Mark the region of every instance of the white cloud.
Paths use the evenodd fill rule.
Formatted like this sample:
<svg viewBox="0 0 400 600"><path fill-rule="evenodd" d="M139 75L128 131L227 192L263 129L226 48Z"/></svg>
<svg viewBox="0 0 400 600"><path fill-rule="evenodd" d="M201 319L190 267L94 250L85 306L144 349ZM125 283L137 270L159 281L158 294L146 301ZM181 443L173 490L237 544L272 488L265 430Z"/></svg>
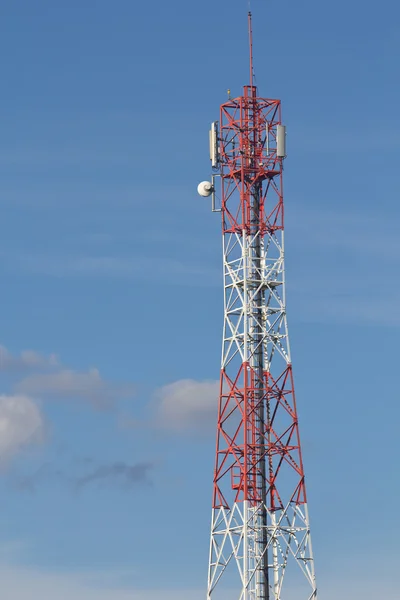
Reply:
<svg viewBox="0 0 400 600"><path fill-rule="evenodd" d="M28 445L40 443L44 436L44 419L38 406L32 399L25 395L0 395L0 462L4 464L13 457L22 449Z"/></svg>
<svg viewBox="0 0 400 600"><path fill-rule="evenodd" d="M93 368L85 372L80 372L67 369L63 369L55 373L40 373L31 375L21 380L15 387L18 392L25 393L34 396L44 398L48 397L53 398L67 399L72 398L89 402L97 407L106 407L112 404L122 396L132 393L132 388L125 386L120 386L114 385L104 380L101 376L98 369Z"/></svg>
<svg viewBox="0 0 400 600"><path fill-rule="evenodd" d="M174 431L182 431L186 429L202 431L208 430L213 424L215 427L219 393L219 381L198 381L190 379L184 379L164 386L156 391L155 396L156 424L163 428Z"/></svg>
<svg viewBox="0 0 400 600"><path fill-rule="evenodd" d="M18 355L14 355L4 346L0 344L0 371L7 372L22 371L28 369L39 369L53 367L58 365L57 357L53 354L46 356L32 350L24 350Z"/></svg>

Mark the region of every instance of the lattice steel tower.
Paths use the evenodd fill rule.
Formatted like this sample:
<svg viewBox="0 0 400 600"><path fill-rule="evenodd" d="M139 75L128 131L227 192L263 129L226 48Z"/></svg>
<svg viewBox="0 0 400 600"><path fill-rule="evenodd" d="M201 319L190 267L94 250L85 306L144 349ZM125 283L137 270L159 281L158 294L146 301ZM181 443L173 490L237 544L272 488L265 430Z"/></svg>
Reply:
<svg viewBox="0 0 400 600"><path fill-rule="evenodd" d="M286 315L284 255L284 211L282 177L286 132L281 120L281 101L259 97L253 81L252 22L249 12L250 84L244 87L243 96L230 99L220 106L220 120L212 124L210 135L210 154L213 170L212 181L198 184L199 195L212 197L212 209L222 215L224 285L224 320L210 549L207 600L316 600L317 596L297 414Z"/></svg>

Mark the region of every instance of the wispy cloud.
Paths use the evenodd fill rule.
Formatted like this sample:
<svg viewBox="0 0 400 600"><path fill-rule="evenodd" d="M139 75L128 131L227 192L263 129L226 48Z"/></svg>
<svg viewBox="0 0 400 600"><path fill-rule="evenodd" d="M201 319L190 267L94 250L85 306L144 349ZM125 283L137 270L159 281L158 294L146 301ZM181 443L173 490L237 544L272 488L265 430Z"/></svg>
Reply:
<svg viewBox="0 0 400 600"><path fill-rule="evenodd" d="M38 143L30 146L10 148L9 151L0 153L0 167L14 167L34 169L39 169L76 167L85 168L119 166L129 166L131 162L130 157L125 153L115 151L100 150L91 145L86 148L73 146L67 147L61 147L59 143L45 147Z"/></svg>
<svg viewBox="0 0 400 600"><path fill-rule="evenodd" d="M18 491L34 493L45 485L60 483L75 491L81 491L91 486L113 489L121 489L127 491L136 486L152 484L151 473L155 466L153 462L146 462L128 463L122 460L97 465L94 459L74 463L68 467L63 467L47 462L31 473L22 475L15 472L10 479L12 484Z"/></svg>
<svg viewBox="0 0 400 600"><path fill-rule="evenodd" d="M83 372L67 368L52 354L47 356L32 350L23 351L18 354L13 354L4 346L0 346L0 371L23 378L11 384L12 391L0 396L0 466L9 463L22 449L34 446L43 441L45 436L45 421L42 408L42 401L69 400L87 403L97 409L106 409L114 407L120 399L131 397L134 393L133 385L116 383L104 379L97 368L93 368Z"/></svg>
<svg viewBox="0 0 400 600"><path fill-rule="evenodd" d="M35 493L37 489L49 483L53 483L63 481L66 479L66 475L63 469L48 462L46 462L30 474L26 474L22 475L18 473L13 473L11 477L11 483L14 488L21 492Z"/></svg>
<svg viewBox="0 0 400 600"><path fill-rule="evenodd" d="M54 353L46 356L33 350L24 350L17 354L12 354L4 345L0 345L0 372L26 376L14 384L13 388L16 393L29 397L34 397L42 399L74 399L87 402L98 408L104 408L114 405L119 399L131 396L134 392L133 386L126 384L115 384L104 379L97 368L92 368L86 371L79 371L67 368L61 364Z"/></svg>
<svg viewBox="0 0 400 600"><path fill-rule="evenodd" d="M18 394L20 395L0 395L0 465L5 465L16 455L23 449L31 445L37 445L43 441L45 432L45 427L44 418L40 409L33 399L26 395Z"/></svg>
<svg viewBox="0 0 400 600"><path fill-rule="evenodd" d="M0 571L4 598L15 600L46 600L51 597L60 600L128 600L159 600L160 596L164 600L202 600L204 596L204 588L188 588L172 589L161 585L157 588L140 588L131 581L138 567L134 566L129 573L126 567L108 570L60 572L19 565L15 562L4 561L0 565ZM379 597L388 600L398 600L398 592L397 583L394 578L387 578L383 582L364 573L359 578L348 576L341 580L341 586L325 577L321 586L326 600L335 600L339 597L343 600L351 600L355 597L365 600L374 600ZM236 595L236 588L225 588L218 593L218 600L229 600ZM293 597L297 597L295 589ZM293 591L289 587L288 592Z"/></svg>
<svg viewBox="0 0 400 600"><path fill-rule="evenodd" d="M51 598L58 600L117 600L157 600L161 597L165 600L201 600L204 596L204 590L188 589L168 589L164 588L154 589L140 589L130 582L126 583L127 575L127 569L112 569L108 571L103 569L96 572L85 571L68 573L61 573L4 562L0 566L0 574L2 582L2 592L5 599L20 600L47 600ZM224 596L220 600L229 600L229 596ZM135 566L129 571L135 573ZM389 596L386 600L392 600Z"/></svg>
<svg viewBox="0 0 400 600"><path fill-rule="evenodd" d="M167 258L163 256L155 257L145 257L137 255L127 256L70 256L28 255L19 254L12 257L4 256L3 266L9 268L11 260L13 267L23 272L52 277L135 278L154 281L155 278L168 283L194 286L198 285L205 286L218 284L220 276L219 269L178 259Z"/></svg>
<svg viewBox="0 0 400 600"><path fill-rule="evenodd" d="M150 484L149 473L154 467L153 463L145 462L137 463L132 465L122 462L115 462L111 464L101 465L95 468L91 471L82 476L77 478L75 482L77 489L83 489L89 485L98 484L114 487L122 487L126 489L138 484Z"/></svg>
<svg viewBox="0 0 400 600"><path fill-rule="evenodd" d="M328 211L314 210L292 214L288 221L288 230L292 237L286 256L289 270L288 283L290 306L296 308L304 320L322 322L335 322L339 321L373 325L400 326L400 320L398 308L400 300L400 279L396 276L400 271L400 242L395 223L371 215L347 213L343 215Z"/></svg>
<svg viewBox="0 0 400 600"><path fill-rule="evenodd" d="M327 209L302 207L302 209L290 211L287 216L287 229L300 251L321 246L327 251L340 251L341 255L350 253L363 256L367 259L374 258L378 260L383 258L398 262L400 258L400 241L396 219L391 220L380 215L375 214L336 211Z"/></svg>
<svg viewBox="0 0 400 600"><path fill-rule="evenodd" d="M361 154L374 152L375 153L387 153L395 151L400 148L400 135L397 128L383 128L364 127L366 125L343 128L337 127L333 129L326 128L326 123L317 126L308 126L306 130L298 126L292 126L290 132L291 146L294 151L309 152L315 153L316 149L320 153L325 153L329 154L336 153L343 155L356 153Z"/></svg>
<svg viewBox="0 0 400 600"><path fill-rule="evenodd" d="M18 372L33 369L39 369L55 367L59 364L55 354L51 354L46 356L32 350L24 350L17 355L13 354L4 346L0 344L0 372Z"/></svg>
<svg viewBox="0 0 400 600"><path fill-rule="evenodd" d="M54 373L39 373L31 375L21 380L15 386L16 391L45 399L73 399L88 402L97 408L106 408L112 406L121 398L129 396L133 394L133 387L129 385L121 385L110 383L102 378L98 369L93 368L85 372L80 372L69 369L62 369Z"/></svg>
<svg viewBox="0 0 400 600"><path fill-rule="evenodd" d="M14 392L19 395L14 398L61 399L73 399L90 403L97 408L106 408L112 406L120 399L132 396L135 388L130 384L117 384L104 379L97 368L92 368L86 371L79 371L65 367L54 354L44 355L33 350L24 350L17 354L11 353L4 345L0 345L0 372L24 377L12 385Z"/></svg>

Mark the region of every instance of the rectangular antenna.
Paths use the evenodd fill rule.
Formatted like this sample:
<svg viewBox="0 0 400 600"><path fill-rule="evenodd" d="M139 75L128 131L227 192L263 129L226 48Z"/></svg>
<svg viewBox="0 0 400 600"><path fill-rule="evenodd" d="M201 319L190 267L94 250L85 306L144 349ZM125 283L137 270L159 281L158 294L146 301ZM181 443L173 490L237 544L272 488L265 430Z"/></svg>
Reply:
<svg viewBox="0 0 400 600"><path fill-rule="evenodd" d="M277 157L281 157L282 158L286 156L286 127L282 125L277 125L276 139L277 147Z"/></svg>
<svg viewBox="0 0 400 600"><path fill-rule="evenodd" d="M216 167L218 164L218 122L213 122L209 133L210 153L210 158L212 167Z"/></svg>

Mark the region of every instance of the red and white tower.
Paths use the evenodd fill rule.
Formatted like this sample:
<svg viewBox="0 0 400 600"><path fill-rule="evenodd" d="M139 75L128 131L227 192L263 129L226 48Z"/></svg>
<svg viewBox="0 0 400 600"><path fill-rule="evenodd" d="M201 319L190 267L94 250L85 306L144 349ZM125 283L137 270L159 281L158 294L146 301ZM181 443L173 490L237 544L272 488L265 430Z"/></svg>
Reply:
<svg viewBox="0 0 400 600"><path fill-rule="evenodd" d="M260 98L253 82L252 31L251 13L249 13L250 63L250 84L244 87L243 95L221 104L219 121L212 124L210 135L210 154L213 170L212 181L198 184L199 195L212 197L212 209L222 215L224 285L224 320L210 549L207 600L316 600L317 596L304 475L288 333L285 296L284 243L283 163L286 153L285 128L282 124L280 100ZM220 181L220 198L216 190L216 181Z"/></svg>

